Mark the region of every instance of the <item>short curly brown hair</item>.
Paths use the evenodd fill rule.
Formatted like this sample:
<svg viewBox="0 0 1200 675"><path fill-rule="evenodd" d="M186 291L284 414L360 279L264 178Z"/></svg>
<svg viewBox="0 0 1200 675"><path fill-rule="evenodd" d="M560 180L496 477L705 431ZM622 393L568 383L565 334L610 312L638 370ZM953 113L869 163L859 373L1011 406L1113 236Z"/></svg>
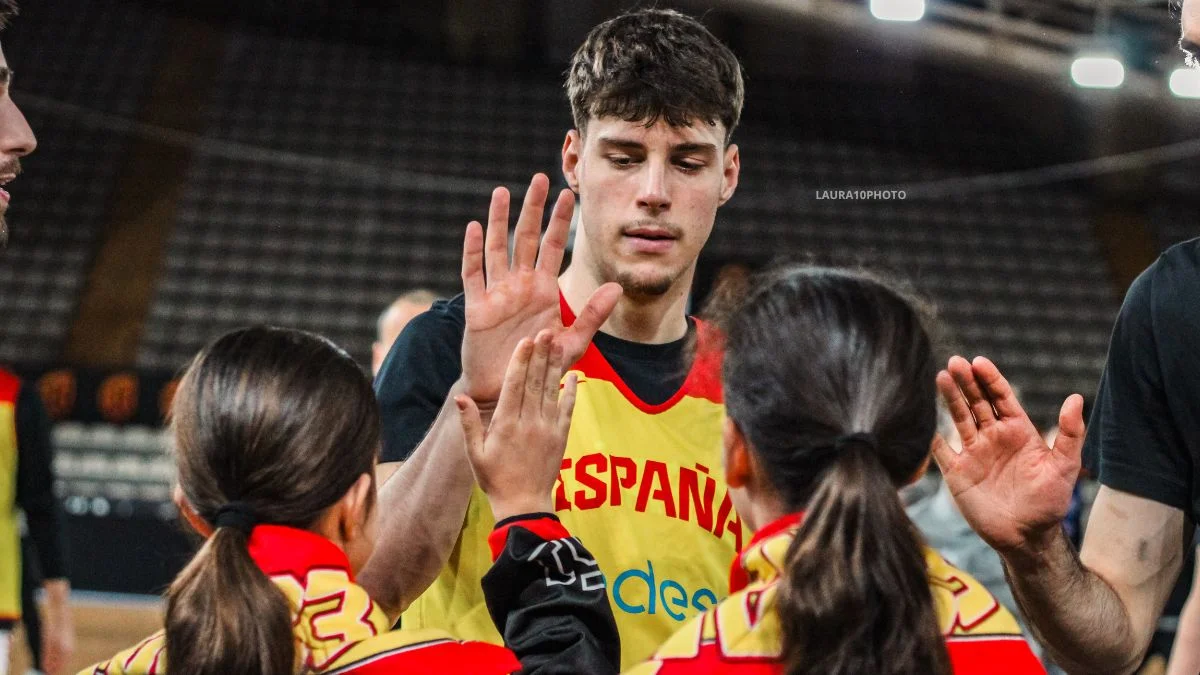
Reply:
<svg viewBox="0 0 1200 675"><path fill-rule="evenodd" d="M594 27L570 61L565 84L576 128L584 133L588 119L610 116L627 121L644 121L648 127L663 118L672 126L686 126L698 119L713 125L723 123L727 144L739 121L744 99L744 83L740 63L735 55L697 20L673 10L646 9L620 15Z"/></svg>

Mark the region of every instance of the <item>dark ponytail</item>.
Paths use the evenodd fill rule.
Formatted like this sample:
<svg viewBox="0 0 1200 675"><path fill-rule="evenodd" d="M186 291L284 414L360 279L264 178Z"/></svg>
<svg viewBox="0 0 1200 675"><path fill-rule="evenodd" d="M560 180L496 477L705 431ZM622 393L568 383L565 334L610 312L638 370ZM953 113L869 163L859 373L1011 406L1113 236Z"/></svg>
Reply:
<svg viewBox="0 0 1200 675"><path fill-rule="evenodd" d="M249 555L246 535L234 527L220 527L212 534L198 553L172 583L167 593L166 634L169 667L172 674L211 675L234 673L253 673L257 675L294 675L298 665L292 630L292 611L282 593L259 569Z"/></svg>
<svg viewBox="0 0 1200 675"><path fill-rule="evenodd" d="M784 669L788 675L950 675L950 664L928 583L921 539L903 510L897 492L927 461L936 423L935 364L931 340L915 303L868 274L826 268L790 267L761 278L741 304L720 320L726 335L724 382L728 415L743 432L772 487L788 510L805 514L789 551L775 606L783 629Z"/></svg>
<svg viewBox="0 0 1200 675"><path fill-rule="evenodd" d="M842 451L820 479L787 557L785 582L780 585L777 607L783 632L785 674L790 675L823 675L869 673L874 675L950 673L948 657L930 595L923 552L916 531L900 504L894 483L867 445L859 444Z"/></svg>
<svg viewBox="0 0 1200 675"><path fill-rule="evenodd" d="M167 663L172 675L291 675L302 669L292 629L293 609L283 592L267 577L250 556L247 543L256 523L308 529L365 474L372 475L379 444L379 415L370 382L352 358L324 338L298 331L270 328L248 328L220 336L197 356L183 377L172 406L172 429L181 489L190 505L215 531L169 588L165 626Z"/></svg>

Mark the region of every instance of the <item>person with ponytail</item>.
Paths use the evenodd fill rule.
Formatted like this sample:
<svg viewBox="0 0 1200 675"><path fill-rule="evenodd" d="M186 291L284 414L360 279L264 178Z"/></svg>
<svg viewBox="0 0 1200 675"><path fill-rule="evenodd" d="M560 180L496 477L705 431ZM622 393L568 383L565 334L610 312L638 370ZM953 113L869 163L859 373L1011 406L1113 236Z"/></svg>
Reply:
<svg viewBox="0 0 1200 675"><path fill-rule="evenodd" d="M790 267L767 274L734 307L715 318L724 331L723 387L727 414L723 437L723 469L740 518L757 533L732 566L729 597L684 627L630 674L725 673L808 675L1025 675L1045 672L1023 638L1015 620L983 586L927 548L905 513L897 490L920 477L928 464L936 423L935 355L921 312L900 292L864 273L813 267Z"/></svg>
<svg viewBox="0 0 1200 675"><path fill-rule="evenodd" d="M291 330L252 327L223 335L203 350L185 372L173 403L171 428L178 472L176 502L189 525L206 539L203 546L168 589L164 631L84 672L109 675L248 675L424 673L549 673L616 672L620 645L603 579L596 579L594 559L554 518L546 480L553 482L566 442L576 383L569 377L558 395L565 359L547 332L520 342L510 362L490 426L485 434L474 401L458 399L471 465L499 520L489 540L495 563L483 581L490 614L510 647L457 641L439 630L389 632L391 621L354 578L374 549L376 489L374 474L380 442L379 412L369 380L346 353L319 336ZM550 458L536 466L519 459L534 448Z"/></svg>

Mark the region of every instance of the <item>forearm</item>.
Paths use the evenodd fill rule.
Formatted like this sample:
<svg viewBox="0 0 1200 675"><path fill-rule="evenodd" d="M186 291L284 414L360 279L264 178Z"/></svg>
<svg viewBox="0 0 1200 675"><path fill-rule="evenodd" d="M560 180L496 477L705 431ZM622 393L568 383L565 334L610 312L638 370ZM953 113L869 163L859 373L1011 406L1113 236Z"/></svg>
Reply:
<svg viewBox="0 0 1200 675"><path fill-rule="evenodd" d="M64 578L46 579L42 586L45 596L45 612L47 617L61 617L69 615L70 583Z"/></svg>
<svg viewBox="0 0 1200 675"><path fill-rule="evenodd" d="M1131 672L1139 663L1148 643L1149 635L1134 623L1122 598L1108 583L1084 566L1075 550L1062 531L1056 528L1043 544L1030 551L1002 553L1006 572L1016 600L1038 640L1047 647L1055 662L1067 671L1101 674L1122 674Z"/></svg>
<svg viewBox="0 0 1200 675"><path fill-rule="evenodd" d="M400 613L433 582L455 545L463 524L474 480L466 454L462 428L453 399L462 391L457 382L450 391L429 432L407 460L379 488L379 534L375 551L359 576L360 582L379 605L393 618Z"/></svg>
<svg viewBox="0 0 1200 675"><path fill-rule="evenodd" d="M1171 656L1167 675L1193 675L1200 672L1200 587L1193 585L1193 592L1185 605L1179 620L1178 628L1171 652Z"/></svg>

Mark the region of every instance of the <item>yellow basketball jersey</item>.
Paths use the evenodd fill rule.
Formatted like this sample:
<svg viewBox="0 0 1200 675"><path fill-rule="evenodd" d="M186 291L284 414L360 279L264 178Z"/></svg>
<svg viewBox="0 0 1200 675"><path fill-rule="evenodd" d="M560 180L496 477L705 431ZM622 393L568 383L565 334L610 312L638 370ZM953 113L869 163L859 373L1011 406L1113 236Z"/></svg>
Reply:
<svg viewBox="0 0 1200 675"><path fill-rule="evenodd" d="M628 388L594 344L571 369L579 375L577 400L566 452L555 491L555 511L569 531L584 542L604 572L621 637L623 667L641 662L686 622L719 602L727 593L729 569L746 533L729 499L720 463L721 425L725 411L721 391L719 342L709 326L697 321L698 341L697 356L680 391L659 406L644 403ZM487 613L480 582L491 563L487 537L495 522L483 495L476 487L459 541L435 583L403 615L404 628L440 627L461 639L501 641ZM574 318L563 302L563 320L569 324Z"/></svg>
<svg viewBox="0 0 1200 675"><path fill-rule="evenodd" d="M0 621L12 621L20 618L21 612L20 595L20 544L16 505L17 461L18 457L16 422L16 405L20 384L18 378L0 368Z"/></svg>

